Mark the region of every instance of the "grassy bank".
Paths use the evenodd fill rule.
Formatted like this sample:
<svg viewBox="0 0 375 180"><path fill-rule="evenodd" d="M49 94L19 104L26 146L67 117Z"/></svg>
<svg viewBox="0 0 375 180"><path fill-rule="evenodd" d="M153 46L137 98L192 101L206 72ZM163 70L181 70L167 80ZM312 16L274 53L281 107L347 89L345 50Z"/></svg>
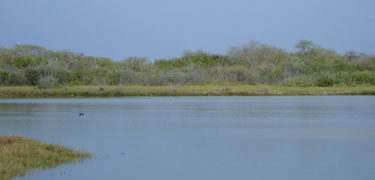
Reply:
<svg viewBox="0 0 375 180"><path fill-rule="evenodd" d="M77 160L90 157L92 155L79 151L79 149L73 150L68 149L64 147L57 145L52 145L29 139L24 137L16 136L0 136L0 180L7 180L17 176L24 176L27 170L37 168L49 168L57 166L61 164L77 161Z"/></svg>
<svg viewBox="0 0 375 180"><path fill-rule="evenodd" d="M297 87L275 86L269 86L261 85L257 86L251 85L233 85L229 86L213 85L196 85L174 86L143 86L131 85L129 86L77 86L47 89L42 89L32 86L0 87L0 98L21 98L54 97L110 97L133 96L279 96L286 95L284 96L295 95L375 95L375 86L358 86L328 87Z"/></svg>

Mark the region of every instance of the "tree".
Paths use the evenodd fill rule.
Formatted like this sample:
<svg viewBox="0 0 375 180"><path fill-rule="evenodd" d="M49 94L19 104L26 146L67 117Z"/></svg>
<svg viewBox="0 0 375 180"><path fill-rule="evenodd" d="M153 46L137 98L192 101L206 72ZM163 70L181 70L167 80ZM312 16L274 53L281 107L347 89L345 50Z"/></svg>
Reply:
<svg viewBox="0 0 375 180"><path fill-rule="evenodd" d="M311 53L312 49L318 48L318 46L316 45L311 41L302 40L298 42L295 46L296 50L297 48L297 53L302 54L306 54Z"/></svg>
<svg viewBox="0 0 375 180"><path fill-rule="evenodd" d="M47 51L44 47L33 45L15 45L15 51L21 56L31 55L36 56L43 56Z"/></svg>
<svg viewBox="0 0 375 180"><path fill-rule="evenodd" d="M142 69L146 66L147 62L147 58L139 57L129 57L122 61L122 64L125 65L125 68L130 69L134 71L139 71L144 70Z"/></svg>
<svg viewBox="0 0 375 180"><path fill-rule="evenodd" d="M10 79L9 73L7 72L0 72L0 85L9 85Z"/></svg>
<svg viewBox="0 0 375 180"><path fill-rule="evenodd" d="M12 49L0 48L0 85L38 85L42 87L52 87L56 84L73 85L106 85L127 84L160 85L176 84L174 85L213 83L268 84L278 85L283 84L299 86L331 86L337 84L375 84L375 56L357 53L351 50L343 55L337 54L331 50L319 47L310 41L299 41L295 46L298 51L289 53L279 48L254 41L251 41L239 47L231 47L226 55L211 54L203 51L186 51L181 57L148 62L146 58L138 57L131 57L119 62L113 61L108 58L102 58L87 56L83 54L66 51L50 51L38 46L26 45L17 45Z"/></svg>
<svg viewBox="0 0 375 180"><path fill-rule="evenodd" d="M50 88L56 88L58 84L58 80L55 78L51 76L46 76L48 77L43 77L39 78L38 82L38 86L41 88L45 88L43 89Z"/></svg>
<svg viewBox="0 0 375 180"><path fill-rule="evenodd" d="M343 55L350 61L358 61L360 58L360 56L357 52L353 51L348 51Z"/></svg>
<svg viewBox="0 0 375 180"><path fill-rule="evenodd" d="M37 85L40 75L40 74L37 70L33 69L27 69L26 72L25 76L27 80L27 83L30 85Z"/></svg>
<svg viewBox="0 0 375 180"><path fill-rule="evenodd" d="M249 68L255 66L257 61L256 52L261 46L260 42L256 41L251 41L247 44L245 44L240 47L231 47L229 51L228 50L228 55L229 57L237 60L243 63Z"/></svg>

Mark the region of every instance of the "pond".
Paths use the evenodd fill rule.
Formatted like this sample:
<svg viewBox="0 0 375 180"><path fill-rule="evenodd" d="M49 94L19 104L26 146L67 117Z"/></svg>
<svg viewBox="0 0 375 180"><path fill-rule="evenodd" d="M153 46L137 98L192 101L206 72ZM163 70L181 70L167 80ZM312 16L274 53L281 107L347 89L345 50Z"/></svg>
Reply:
<svg viewBox="0 0 375 180"><path fill-rule="evenodd" d="M69 164L46 170L34 170L21 179L57 179L130 179L147 180L151 179L176 180L204 180L213 179L217 180L280 179L337 179L341 180L352 179L371 180L375 179L375 96L328 96L304 97L146 97L112 98L62 99L0 99L0 135L16 134L40 140L48 143L59 144L72 148L78 147L93 154L93 158L74 164ZM78 114L85 113L84 117Z"/></svg>

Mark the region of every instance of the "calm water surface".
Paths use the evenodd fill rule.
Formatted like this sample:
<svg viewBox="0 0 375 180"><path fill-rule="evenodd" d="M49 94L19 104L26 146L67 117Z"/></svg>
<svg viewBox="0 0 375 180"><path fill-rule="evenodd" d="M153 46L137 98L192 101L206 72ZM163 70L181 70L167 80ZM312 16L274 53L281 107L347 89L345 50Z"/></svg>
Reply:
<svg viewBox="0 0 375 180"><path fill-rule="evenodd" d="M346 97L156 97L81 99L0 99L0 135L18 134L47 142L60 144L73 148L78 147L92 153L95 157L81 163L64 165L53 169L32 172L22 179L40 179L44 180L55 179L118 179L141 180L157 179L164 180L213 180L247 180L252 179L261 180L276 179L295 180L306 179L371 180L375 179L375 97L361 96L348 96ZM79 112L84 112L86 116L78 116Z"/></svg>

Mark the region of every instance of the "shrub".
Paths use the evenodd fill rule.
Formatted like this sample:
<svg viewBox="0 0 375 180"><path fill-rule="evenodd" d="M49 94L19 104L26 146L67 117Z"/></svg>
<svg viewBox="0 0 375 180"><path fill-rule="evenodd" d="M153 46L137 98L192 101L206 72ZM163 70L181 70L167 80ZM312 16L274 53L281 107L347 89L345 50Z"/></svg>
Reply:
<svg viewBox="0 0 375 180"><path fill-rule="evenodd" d="M9 85L10 77L8 72L0 72L0 85Z"/></svg>
<svg viewBox="0 0 375 180"><path fill-rule="evenodd" d="M325 74L321 75L318 77L317 86L324 87L329 87L333 86L336 82L334 77L331 75L330 75Z"/></svg>
<svg viewBox="0 0 375 180"><path fill-rule="evenodd" d="M49 77L41 77L38 81L38 87L41 88L45 89L48 88L56 88L58 85L58 80L55 78L51 76L47 76Z"/></svg>
<svg viewBox="0 0 375 180"><path fill-rule="evenodd" d="M27 69L26 72L25 76L26 76L27 81L29 85L37 85L40 74L37 70L31 69Z"/></svg>

